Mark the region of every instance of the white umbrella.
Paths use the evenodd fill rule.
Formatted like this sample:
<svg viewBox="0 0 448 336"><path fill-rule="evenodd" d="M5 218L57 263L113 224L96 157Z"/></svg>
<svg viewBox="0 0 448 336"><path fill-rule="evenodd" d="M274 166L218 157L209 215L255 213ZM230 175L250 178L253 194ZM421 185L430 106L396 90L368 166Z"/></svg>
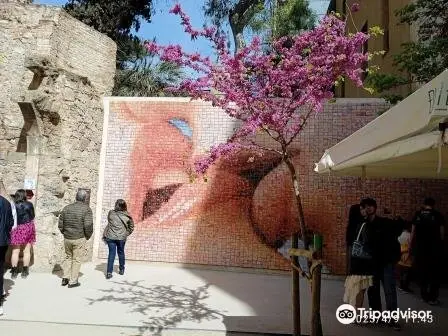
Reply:
<svg viewBox="0 0 448 336"><path fill-rule="evenodd" d="M448 69L408 97L365 126L326 151L320 161L316 164L315 171L319 173L329 173L343 176L430 178L448 178L448 136L445 130L448 125Z"/></svg>

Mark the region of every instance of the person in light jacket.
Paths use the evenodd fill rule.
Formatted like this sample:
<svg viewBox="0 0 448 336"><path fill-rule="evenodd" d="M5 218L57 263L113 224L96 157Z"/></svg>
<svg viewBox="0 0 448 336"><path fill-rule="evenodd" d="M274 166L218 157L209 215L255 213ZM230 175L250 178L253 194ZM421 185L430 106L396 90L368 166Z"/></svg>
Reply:
<svg viewBox="0 0 448 336"><path fill-rule="evenodd" d="M123 276L125 269L125 254L124 250L127 237L134 231L134 223L132 218L127 211L127 205L125 201L121 199L117 199L114 209L109 211L108 216L108 223L105 229L103 238L107 244L109 250L107 267L106 278L108 279L112 278L113 267L116 253L118 252L119 266L119 274Z"/></svg>

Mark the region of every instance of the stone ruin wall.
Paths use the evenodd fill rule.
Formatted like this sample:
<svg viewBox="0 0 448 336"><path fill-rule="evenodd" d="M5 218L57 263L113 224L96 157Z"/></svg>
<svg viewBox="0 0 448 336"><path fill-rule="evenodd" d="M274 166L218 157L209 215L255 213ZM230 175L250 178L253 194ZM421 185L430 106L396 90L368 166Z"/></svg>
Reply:
<svg viewBox="0 0 448 336"><path fill-rule="evenodd" d="M60 8L31 4L27 1L0 1L0 84L0 157L0 175L9 193L24 187L25 175L29 173L30 164L27 160L27 136L35 136L39 145L38 166L35 170L37 185L35 195L37 242L34 247L35 269L50 270L60 263L62 255L62 238L57 228L57 216L62 207L73 201L78 188L91 188L90 204L95 214L97 182L103 123L102 97L111 93L115 68L116 45L112 40L73 18Z"/></svg>

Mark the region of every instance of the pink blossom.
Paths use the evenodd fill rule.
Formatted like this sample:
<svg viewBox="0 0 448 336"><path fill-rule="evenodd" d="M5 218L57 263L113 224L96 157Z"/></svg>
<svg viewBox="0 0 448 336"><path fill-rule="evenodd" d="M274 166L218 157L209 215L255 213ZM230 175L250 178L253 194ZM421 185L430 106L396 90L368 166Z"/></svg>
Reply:
<svg viewBox="0 0 448 336"><path fill-rule="evenodd" d="M359 11L360 9L360 4L355 2L355 3L352 4L350 8L351 12L354 13Z"/></svg>
<svg viewBox="0 0 448 336"><path fill-rule="evenodd" d="M158 54L163 61L169 61L198 72L198 77L184 79L177 87L169 90L180 92L186 92L194 99L200 99L211 102L225 111L228 115L241 121L241 127L224 143L213 147L208 155L196 162L195 170L200 173L206 172L207 168L219 159L244 148L255 149L248 139L262 130L277 133L277 141L288 144L303 130L309 119L322 109L325 101L333 97L332 89L337 79L342 76L350 78L357 85L362 86L363 66L367 60L367 55L361 52L363 45L369 36L363 33L346 36L345 22L334 16L326 16L315 29L292 37L290 46L285 47L286 38L282 38L272 44L272 53L266 54L260 39L256 37L245 47L234 54L227 48L226 38L214 27L208 27L198 30L193 28L189 18L178 4L170 11L180 16L183 29L194 39L201 37L207 39L215 49L219 61L213 62L197 53L187 53L178 45L159 46L151 42L146 45L148 51ZM219 91L220 95L212 94Z"/></svg>
<svg viewBox="0 0 448 336"><path fill-rule="evenodd" d="M159 47L155 42L150 41L145 43L145 46L149 53L156 53L158 52L160 48Z"/></svg>
<svg viewBox="0 0 448 336"><path fill-rule="evenodd" d="M182 9L180 3L176 3L174 6L169 12L170 13L176 14L176 15L182 12Z"/></svg>

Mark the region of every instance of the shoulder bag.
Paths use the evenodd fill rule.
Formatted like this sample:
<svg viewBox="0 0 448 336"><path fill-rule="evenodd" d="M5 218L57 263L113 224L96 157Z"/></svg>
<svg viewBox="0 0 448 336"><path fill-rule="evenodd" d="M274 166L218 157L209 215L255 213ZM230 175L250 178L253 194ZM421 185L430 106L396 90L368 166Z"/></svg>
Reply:
<svg viewBox="0 0 448 336"><path fill-rule="evenodd" d="M363 223L360 229L356 239L353 244L352 249L352 254L351 252L352 257L358 258L361 259L368 259L366 260L373 259L371 255L368 251L366 245L362 242L360 241L360 237L364 227L366 223Z"/></svg>

